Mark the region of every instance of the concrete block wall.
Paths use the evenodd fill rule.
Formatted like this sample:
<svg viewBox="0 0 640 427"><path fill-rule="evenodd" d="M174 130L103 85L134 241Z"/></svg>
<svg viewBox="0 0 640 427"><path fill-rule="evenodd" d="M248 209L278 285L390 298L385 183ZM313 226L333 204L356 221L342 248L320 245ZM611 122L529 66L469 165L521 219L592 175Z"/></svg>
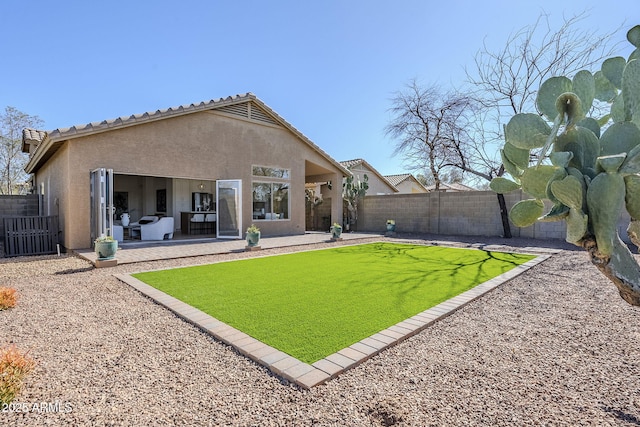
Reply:
<svg viewBox="0 0 640 427"><path fill-rule="evenodd" d="M498 202L496 194L490 191L477 191L473 192L436 192L421 194L401 194L366 196L360 206L358 231L384 232L387 219L394 219L396 223L396 231L401 232L430 233L434 234L480 236L503 236L503 231ZM540 223L522 229L511 224L511 229L513 237L525 237L543 239L565 239L566 227L564 221ZM521 200L528 197L520 191L505 194L505 201L508 209Z"/></svg>
<svg viewBox="0 0 640 427"><path fill-rule="evenodd" d="M29 195L0 195L0 217L23 216L39 216L39 195L35 194Z"/></svg>
<svg viewBox="0 0 640 427"><path fill-rule="evenodd" d="M40 213L40 196L36 194L32 194L30 195L0 195L0 240L4 240L4 217L27 216L38 216Z"/></svg>

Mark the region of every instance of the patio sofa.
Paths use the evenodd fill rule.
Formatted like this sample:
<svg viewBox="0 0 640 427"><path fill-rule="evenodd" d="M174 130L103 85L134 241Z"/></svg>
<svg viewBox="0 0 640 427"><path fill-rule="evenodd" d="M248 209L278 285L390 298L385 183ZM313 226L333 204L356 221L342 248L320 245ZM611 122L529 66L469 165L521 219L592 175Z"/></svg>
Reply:
<svg viewBox="0 0 640 427"><path fill-rule="evenodd" d="M136 222L130 224L131 228L131 237L140 237L141 240L159 240L172 239L174 231L174 218L172 217L144 216Z"/></svg>

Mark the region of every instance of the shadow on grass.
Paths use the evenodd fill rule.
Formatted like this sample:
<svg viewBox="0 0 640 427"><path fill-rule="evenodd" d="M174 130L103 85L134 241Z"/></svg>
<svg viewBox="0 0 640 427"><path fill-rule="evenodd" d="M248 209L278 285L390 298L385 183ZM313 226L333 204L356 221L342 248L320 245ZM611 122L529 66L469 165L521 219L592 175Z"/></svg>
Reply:
<svg viewBox="0 0 640 427"><path fill-rule="evenodd" d="M426 246L383 242L304 252L185 268L136 274L143 281L251 335L304 361L317 360L464 292L529 260L531 256L467 249Z"/></svg>
<svg viewBox="0 0 640 427"><path fill-rule="evenodd" d="M504 273L533 258L535 256L490 251L479 249L463 249L400 244L377 243L354 247L336 249L336 251L354 257L354 263L366 263L368 269L375 272L375 280L367 284L368 291L375 292L382 287L388 290L391 286L395 289L393 293L397 307L404 307L406 302L415 297L426 283L436 284L441 295L435 301L431 301L431 306L447 300L488 280ZM346 288L357 287L360 283L361 277L350 277L346 276L343 283ZM417 313L412 311L404 314L411 316Z"/></svg>

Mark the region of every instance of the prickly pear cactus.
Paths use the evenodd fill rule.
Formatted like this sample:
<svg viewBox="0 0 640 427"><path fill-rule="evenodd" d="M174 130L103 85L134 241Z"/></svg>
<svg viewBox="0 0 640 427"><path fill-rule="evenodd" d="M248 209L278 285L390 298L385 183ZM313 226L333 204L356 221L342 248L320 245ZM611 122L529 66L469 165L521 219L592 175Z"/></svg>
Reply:
<svg viewBox="0 0 640 427"><path fill-rule="evenodd" d="M516 114L505 127L505 144L500 153L506 170L513 180L502 177L496 178L490 184L495 192L504 193L520 189L532 197L514 204L509 214L512 222L521 228L532 225L537 221L566 221L567 227L566 240L587 250L593 263L617 286L622 297L632 305L640 306L640 266L618 235L617 227L622 209L626 209L632 218L627 231L632 243L640 246L640 24L627 32L627 39L637 48L628 58L616 57L605 60L599 70L593 74L586 70L580 71L571 79L564 76L552 77L541 84L536 101L538 113ZM590 111L602 111L602 105L608 105L608 113L602 117L588 117ZM553 208L544 213L544 200L549 200ZM601 108L593 109L595 101Z"/></svg>

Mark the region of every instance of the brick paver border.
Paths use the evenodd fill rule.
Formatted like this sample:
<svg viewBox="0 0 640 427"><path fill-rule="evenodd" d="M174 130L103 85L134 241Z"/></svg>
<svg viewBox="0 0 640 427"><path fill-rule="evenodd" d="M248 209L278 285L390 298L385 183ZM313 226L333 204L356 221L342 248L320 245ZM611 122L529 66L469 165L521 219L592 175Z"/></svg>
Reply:
<svg viewBox="0 0 640 427"><path fill-rule="evenodd" d="M549 258L554 251L546 251L551 254L531 254L537 257L450 299L347 347L312 364L305 363L240 331L189 305L127 274L118 274L114 277L131 286L157 303L166 307L178 316L219 340L233 347L240 353L269 369L273 373L306 389L319 385L360 364L388 348L418 333L437 321L449 315L483 295Z"/></svg>

